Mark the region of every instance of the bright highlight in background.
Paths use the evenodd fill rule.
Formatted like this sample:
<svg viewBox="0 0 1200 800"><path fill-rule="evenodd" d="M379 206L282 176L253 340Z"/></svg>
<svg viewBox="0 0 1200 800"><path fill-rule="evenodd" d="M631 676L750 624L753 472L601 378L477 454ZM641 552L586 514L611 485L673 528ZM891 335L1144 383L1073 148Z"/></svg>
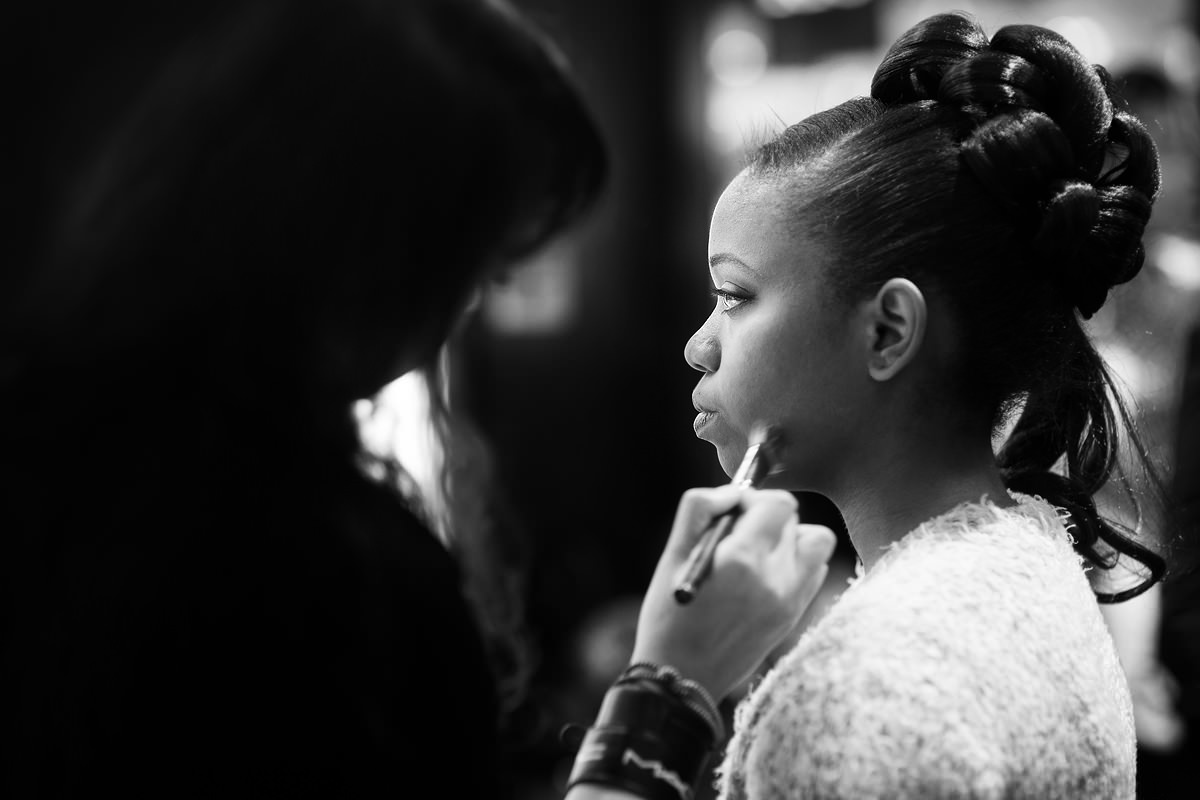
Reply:
<svg viewBox="0 0 1200 800"><path fill-rule="evenodd" d="M859 7L864 5L870 0L757 0L756 4L761 12L770 17L784 17L797 14L816 13L837 9L845 9Z"/></svg>
<svg viewBox="0 0 1200 800"><path fill-rule="evenodd" d="M735 28L723 31L714 38L708 50L707 59L709 68L715 80L722 85L731 86L747 86L759 80L765 72L768 64L768 51L765 43L759 35L749 30Z"/></svg>
<svg viewBox="0 0 1200 800"><path fill-rule="evenodd" d="M1064 36L1070 42L1092 63L1108 64L1111 60L1114 52L1111 38L1103 26L1093 18L1080 16L1061 16L1050 19L1045 26Z"/></svg>

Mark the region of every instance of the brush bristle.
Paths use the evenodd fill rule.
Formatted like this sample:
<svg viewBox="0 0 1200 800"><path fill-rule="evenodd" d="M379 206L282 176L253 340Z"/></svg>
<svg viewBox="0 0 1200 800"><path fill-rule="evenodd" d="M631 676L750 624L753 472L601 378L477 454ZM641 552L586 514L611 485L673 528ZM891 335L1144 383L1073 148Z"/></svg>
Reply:
<svg viewBox="0 0 1200 800"><path fill-rule="evenodd" d="M782 435L778 427L764 423L757 423L751 429L749 437L749 444L762 444L767 451L771 460L775 460L782 442Z"/></svg>

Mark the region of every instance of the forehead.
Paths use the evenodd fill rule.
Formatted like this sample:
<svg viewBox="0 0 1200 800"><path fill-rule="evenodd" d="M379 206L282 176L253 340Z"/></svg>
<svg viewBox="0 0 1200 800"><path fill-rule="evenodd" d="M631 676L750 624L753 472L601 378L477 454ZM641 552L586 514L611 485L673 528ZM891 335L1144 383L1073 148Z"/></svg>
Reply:
<svg viewBox="0 0 1200 800"><path fill-rule="evenodd" d="M731 180L718 199L714 209L713 218L714 228L720 224L723 233L728 226L750 227L758 231L773 230L786 221L787 211L786 197L781 181L757 176L743 170Z"/></svg>
<svg viewBox="0 0 1200 800"><path fill-rule="evenodd" d="M818 265L823 266L828 254L806 231L799 208L803 206L790 193L803 190L800 184L755 176L743 171L729 183L715 205L709 235L709 257L714 260L721 256L730 256L770 279L790 282L804 275L812 275Z"/></svg>

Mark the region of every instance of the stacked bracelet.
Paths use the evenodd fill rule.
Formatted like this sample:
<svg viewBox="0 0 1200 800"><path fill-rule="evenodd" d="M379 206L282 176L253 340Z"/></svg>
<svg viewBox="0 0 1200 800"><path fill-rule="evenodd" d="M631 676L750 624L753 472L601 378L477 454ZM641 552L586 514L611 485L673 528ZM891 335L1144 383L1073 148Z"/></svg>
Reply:
<svg viewBox="0 0 1200 800"><path fill-rule="evenodd" d="M717 708L710 695L698 684L683 678L673 669L645 663L630 665L607 692L595 723L585 734L568 781L568 790L577 784L588 783L622 789L649 800L689 800L711 754L724 738L724 726Z"/></svg>
<svg viewBox="0 0 1200 800"><path fill-rule="evenodd" d="M649 662L635 662L628 667L617 680L615 685L621 685L641 680L648 680L661 683L666 689L677 696L690 708L707 721L712 729L714 741L718 743L724 740L725 734L724 723L718 705L707 690L700 684L692 680L684 678L674 668L654 664Z"/></svg>

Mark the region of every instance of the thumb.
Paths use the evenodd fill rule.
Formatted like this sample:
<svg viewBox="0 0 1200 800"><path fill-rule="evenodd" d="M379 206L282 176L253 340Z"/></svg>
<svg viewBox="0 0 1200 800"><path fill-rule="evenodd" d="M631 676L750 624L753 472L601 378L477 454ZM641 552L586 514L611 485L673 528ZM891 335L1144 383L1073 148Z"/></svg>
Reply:
<svg viewBox="0 0 1200 800"><path fill-rule="evenodd" d="M823 525L792 523L785 532L772 553L772 559L775 563L792 565L784 573L800 593L800 605L805 606L811 601L828 573L828 564L836 548L837 538L831 529Z"/></svg>
<svg viewBox="0 0 1200 800"><path fill-rule="evenodd" d="M795 528L797 540L795 544L795 550L796 556L803 566L813 566L826 564L832 556L836 548L837 538L833 531L826 526L813 524L797 524Z"/></svg>
<svg viewBox="0 0 1200 800"><path fill-rule="evenodd" d="M790 563L795 571L786 579L787 592L791 594L793 606L797 610L796 625L800 624L804 614L816 598L829 574L829 562L836 548L837 537L829 528L819 525L797 523L782 537L776 552L780 563Z"/></svg>

